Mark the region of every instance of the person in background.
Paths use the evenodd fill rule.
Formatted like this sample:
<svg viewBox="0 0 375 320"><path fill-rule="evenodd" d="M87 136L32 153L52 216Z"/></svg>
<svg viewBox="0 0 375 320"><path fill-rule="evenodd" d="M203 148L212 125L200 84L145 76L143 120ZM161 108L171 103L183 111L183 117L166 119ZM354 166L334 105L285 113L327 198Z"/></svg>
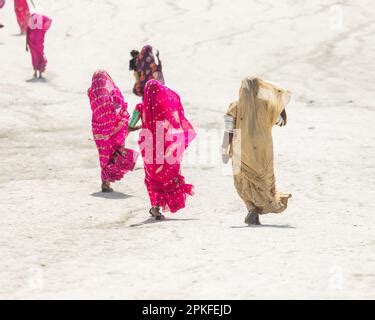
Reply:
<svg viewBox="0 0 375 320"><path fill-rule="evenodd" d="M110 185L113 182L121 180L127 172L133 170L138 156L138 153L130 149L125 148L125 140L128 135L128 129L129 115L127 111L127 105L121 92L107 72L103 70L99 70L94 73L91 86L88 90L88 95L92 111L92 130L94 139L98 150L101 169L102 192L114 192Z"/></svg>
<svg viewBox="0 0 375 320"><path fill-rule="evenodd" d="M0 9L2 9L3 8L5 4L5 0L0 0ZM0 29L4 27L4 25L0 23Z"/></svg>
<svg viewBox="0 0 375 320"><path fill-rule="evenodd" d="M139 55L139 51L135 50L132 50L130 54L132 58L129 62L129 70L132 71L135 79L135 83L137 83L139 80L139 75L137 71L137 60Z"/></svg>
<svg viewBox="0 0 375 320"><path fill-rule="evenodd" d="M155 49L149 45L145 45L142 49L136 59L136 82L133 89L133 93L139 97L143 97L144 90L145 86L148 81L153 79L157 80L160 84L165 84L164 78L162 70L162 64L159 57L159 51Z"/></svg>
<svg viewBox="0 0 375 320"><path fill-rule="evenodd" d="M230 104L229 108L225 116L225 131L222 148L223 163L227 163L231 157L233 162L234 185L239 195L246 205L248 212L245 222L249 225L260 225L259 215L271 213L280 213L286 210L291 194L276 192L275 181L272 130L275 124L285 127L287 120L285 108L290 99L290 92L271 83L255 77L249 77L243 80L239 95L239 100Z"/></svg>
<svg viewBox="0 0 375 320"><path fill-rule="evenodd" d="M14 0L14 6L15 12L20 29L20 34L25 34L28 24L30 16L31 16L29 7L28 2L27 0ZM33 0L30 0L31 4L35 7Z"/></svg>
<svg viewBox="0 0 375 320"><path fill-rule="evenodd" d="M151 208L149 212L156 220L160 220L165 219L160 210L173 212L174 213L184 208L186 204L187 197L193 195L193 185L185 183L185 179L181 172L181 164L184 152L196 135L192 126L185 116L179 95L156 80L152 79L147 82L144 88L143 97L143 102L137 105L136 109L129 124L129 132L141 128L136 126L137 122L142 119L142 130L138 141L143 159L145 174L145 183L149 196L151 204Z"/></svg>
<svg viewBox="0 0 375 320"><path fill-rule="evenodd" d="M39 73L39 78L42 78L42 74L46 70L47 60L44 53L44 47L45 35L51 26L52 20L46 16L34 13L30 16L26 31L26 51L30 51L32 59L32 63L34 71L34 78L38 78L38 71Z"/></svg>

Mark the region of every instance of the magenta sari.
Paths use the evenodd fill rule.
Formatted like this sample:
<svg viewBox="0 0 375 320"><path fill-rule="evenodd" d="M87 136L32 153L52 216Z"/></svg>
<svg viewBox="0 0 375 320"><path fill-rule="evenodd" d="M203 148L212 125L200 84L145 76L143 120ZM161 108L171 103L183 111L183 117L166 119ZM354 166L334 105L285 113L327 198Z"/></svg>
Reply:
<svg viewBox="0 0 375 320"><path fill-rule="evenodd" d="M17 19L17 21L19 25L21 33L24 33L26 30L30 16L30 12L27 0L14 0L14 7Z"/></svg>
<svg viewBox="0 0 375 320"><path fill-rule="evenodd" d="M101 169L101 175L102 181L109 182L114 182L122 179L127 172L133 170L138 156L138 153L130 149L126 149L124 145L128 132L128 127L129 115L127 111L127 105L120 91L106 71L101 70L94 73L92 80L92 84L88 91L92 112L92 130L99 154L99 158Z"/></svg>
<svg viewBox="0 0 375 320"><path fill-rule="evenodd" d="M32 59L33 68L37 71L44 72L47 64L47 60L44 54L44 43L45 35L51 25L52 21L51 19L45 16L38 14L32 14L30 18L26 29L27 39L27 43L31 53Z"/></svg>
<svg viewBox="0 0 375 320"><path fill-rule="evenodd" d="M193 185L185 183L185 179L181 172L181 163L184 152L196 135L195 131L189 121L185 118L184 111L179 95L160 83L156 80L149 80L145 86L143 103L137 105L137 110L140 112L142 120L142 130L140 134L139 144L144 162L145 176L145 182L152 206L159 207L166 211L176 212L185 207L186 201L188 195L193 195Z"/></svg>

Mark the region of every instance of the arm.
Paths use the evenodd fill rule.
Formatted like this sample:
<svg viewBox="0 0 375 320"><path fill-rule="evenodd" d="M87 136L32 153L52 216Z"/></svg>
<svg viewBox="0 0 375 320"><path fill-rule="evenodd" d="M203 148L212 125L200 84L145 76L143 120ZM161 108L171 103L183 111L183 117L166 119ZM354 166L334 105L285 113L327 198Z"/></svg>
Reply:
<svg viewBox="0 0 375 320"><path fill-rule="evenodd" d="M287 123L287 114L285 109L283 109L283 111L281 113L281 117L283 118L284 122L284 127Z"/></svg>
<svg viewBox="0 0 375 320"><path fill-rule="evenodd" d="M222 147L221 145L222 151L222 158L224 164L228 163L229 159L228 149L231 144L232 144L233 138L234 122L234 118L230 116L226 115L225 117L224 115L225 126L225 130L223 138Z"/></svg>
<svg viewBox="0 0 375 320"><path fill-rule="evenodd" d="M128 130L130 132L138 130L142 127L140 126L136 126L136 125L140 119L140 112L138 110L134 110L132 117L129 123Z"/></svg>

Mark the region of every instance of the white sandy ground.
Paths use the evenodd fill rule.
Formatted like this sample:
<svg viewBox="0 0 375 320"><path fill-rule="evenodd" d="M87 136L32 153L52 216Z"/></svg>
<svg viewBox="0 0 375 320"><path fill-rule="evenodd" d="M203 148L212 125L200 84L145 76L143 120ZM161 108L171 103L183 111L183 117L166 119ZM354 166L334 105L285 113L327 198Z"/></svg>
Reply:
<svg viewBox="0 0 375 320"><path fill-rule="evenodd" d="M9 299L101 298L142 299L234 299L285 298L300 299L375 298L375 145L375 91L375 3L370 0L259 1L251 0L122 1L76 0L65 1L35 0L54 21L46 40L46 53L49 61L46 82L29 82L32 75L30 55L25 52L24 37L19 37L12 0L0 12L0 19L6 26L0 33L0 298ZM90 109L86 93L94 69L105 67L123 91L132 111L137 100L131 93L133 78L128 69L129 51L146 43L159 47L168 84L181 94L188 115L201 134L189 151L184 170L187 180L196 186L196 196L190 199L186 209L161 223L150 223L147 212L149 204L143 181L142 165L114 187L118 193L105 197L99 193L99 168L96 148L91 139ZM236 99L241 78L256 74L284 85L295 92L290 106L288 127L274 131L278 189L294 193L288 211L283 214L263 217L263 227L249 228L242 223L247 212L234 190L232 178L220 164L219 149L223 115L230 101ZM136 148L136 133L129 143Z"/></svg>

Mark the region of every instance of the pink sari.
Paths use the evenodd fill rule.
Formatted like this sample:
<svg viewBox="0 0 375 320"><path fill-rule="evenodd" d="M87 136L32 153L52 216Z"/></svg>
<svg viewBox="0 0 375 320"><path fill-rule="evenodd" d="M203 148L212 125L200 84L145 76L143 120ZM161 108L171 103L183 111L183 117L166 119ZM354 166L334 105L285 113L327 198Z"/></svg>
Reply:
<svg viewBox="0 0 375 320"><path fill-rule="evenodd" d="M88 91L92 112L92 128L94 139L98 148L102 181L110 182L114 182L122 179L127 172L133 170L138 156L136 152L130 149L124 148L125 139L128 134L128 127L129 115L127 111L127 105L120 91L106 71L99 70L93 75L92 84Z"/></svg>
<svg viewBox="0 0 375 320"><path fill-rule="evenodd" d="M16 12L17 21L19 25L21 33L24 33L26 29L30 16L30 12L27 0L14 0L15 14Z"/></svg>
<svg viewBox="0 0 375 320"><path fill-rule="evenodd" d="M28 25L26 30L27 36L27 42L30 52L31 52L33 68L38 71L43 72L45 71L47 60L44 54L44 44L45 34L51 26L52 20L45 16L38 14L32 14L29 20Z"/></svg>
<svg viewBox="0 0 375 320"><path fill-rule="evenodd" d="M185 179L182 175L180 166L184 151L195 137L196 134L191 124L185 117L184 110L179 97L176 93L160 83L156 80L149 80L145 86L143 103L137 105L137 109L140 113L142 118L142 130L140 134L139 145L141 150L144 163L145 173L145 182L149 195L152 206L160 207L165 211L170 211L173 213L185 207L186 200L188 195L193 195L193 185L185 183Z"/></svg>

